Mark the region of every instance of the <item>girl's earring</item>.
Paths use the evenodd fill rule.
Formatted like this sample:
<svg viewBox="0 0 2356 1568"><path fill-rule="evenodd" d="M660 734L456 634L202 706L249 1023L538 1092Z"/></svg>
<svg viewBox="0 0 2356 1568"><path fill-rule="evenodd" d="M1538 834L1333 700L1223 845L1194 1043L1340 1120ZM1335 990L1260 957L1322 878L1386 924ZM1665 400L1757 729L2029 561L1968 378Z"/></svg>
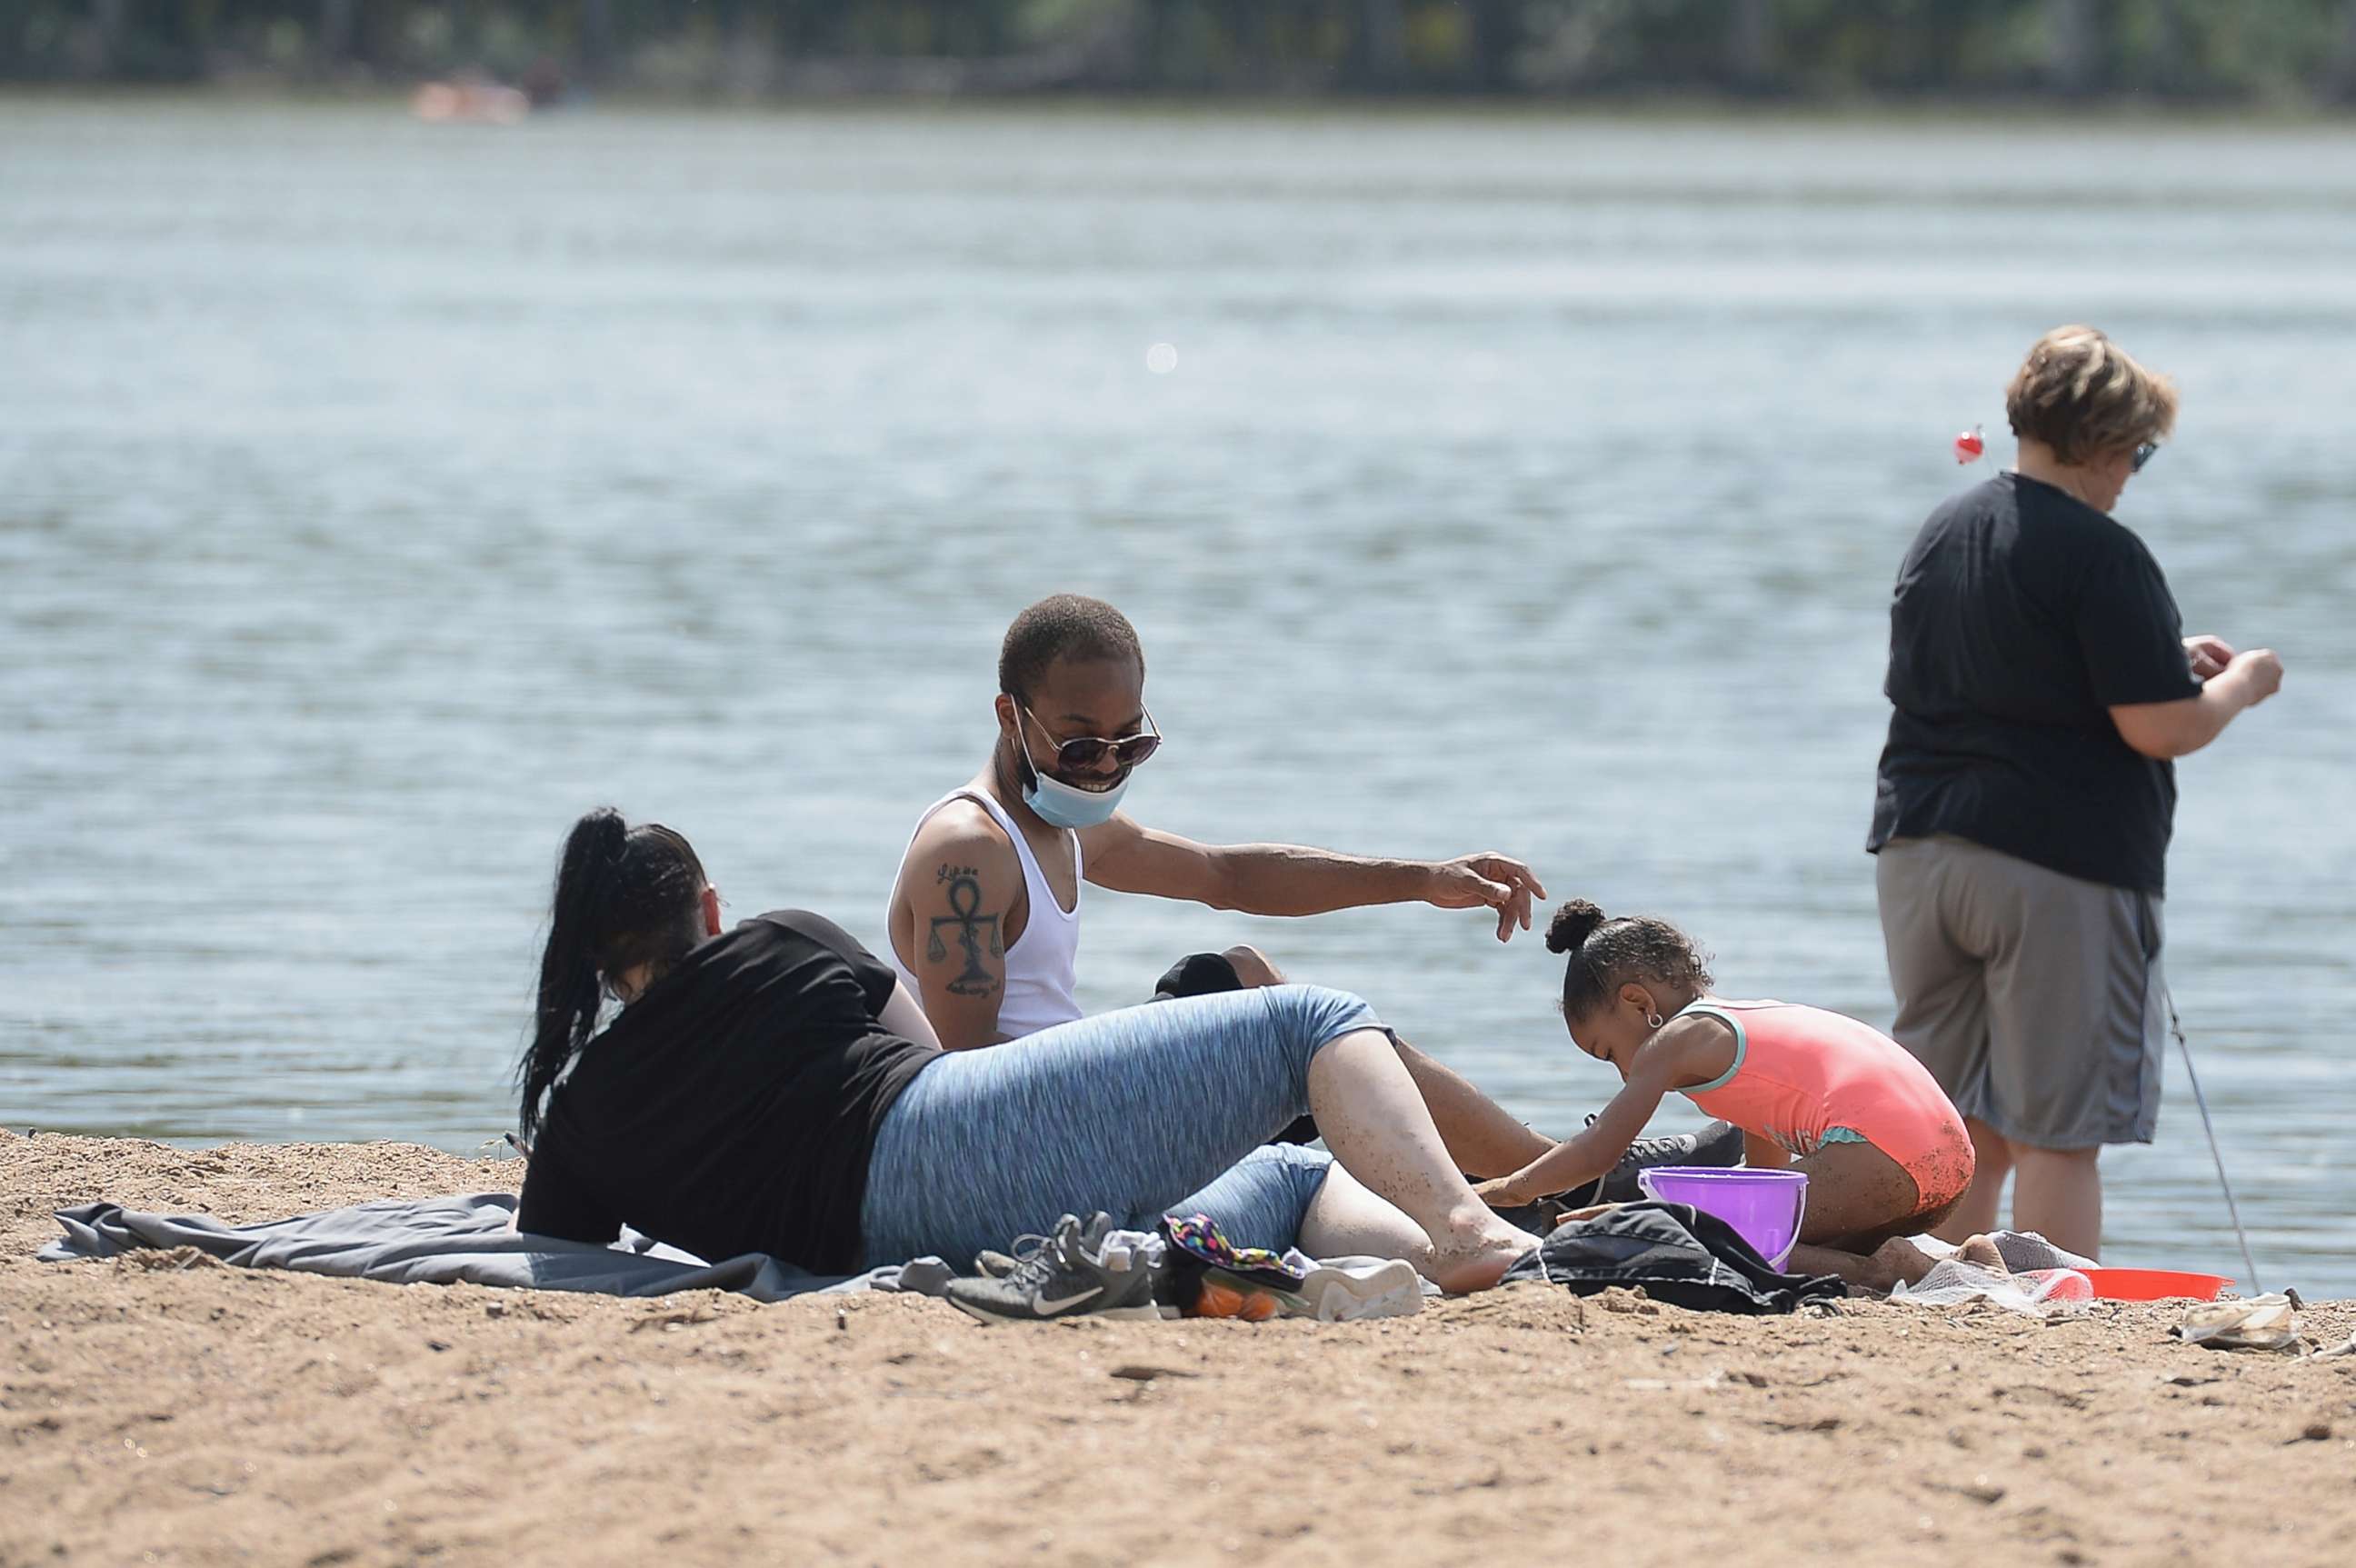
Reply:
<svg viewBox="0 0 2356 1568"><path fill-rule="evenodd" d="M1657 1012L1646 1014L1646 1021L1648 1027L1656 1031L1665 1026L1665 1020Z"/></svg>

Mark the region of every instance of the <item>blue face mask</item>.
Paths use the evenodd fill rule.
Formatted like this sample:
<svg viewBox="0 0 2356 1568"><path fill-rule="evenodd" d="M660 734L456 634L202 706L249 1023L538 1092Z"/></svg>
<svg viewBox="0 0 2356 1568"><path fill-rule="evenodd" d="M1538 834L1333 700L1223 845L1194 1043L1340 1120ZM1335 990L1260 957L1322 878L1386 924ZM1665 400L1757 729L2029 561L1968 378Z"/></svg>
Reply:
<svg viewBox="0 0 2356 1568"><path fill-rule="evenodd" d="M1045 776L1028 765L1025 759L1029 780L1023 788L1023 800L1042 820L1055 827L1075 830L1102 824L1114 815L1131 779L1128 777L1103 791L1087 791Z"/></svg>
<svg viewBox="0 0 2356 1568"><path fill-rule="evenodd" d="M1024 781L1023 796L1025 804L1044 822L1058 828L1076 830L1102 824L1114 815L1134 776L1133 771L1108 789L1097 791L1082 789L1044 775L1033 762L1017 732L1016 748ZM1018 724L1028 715L1018 709Z"/></svg>

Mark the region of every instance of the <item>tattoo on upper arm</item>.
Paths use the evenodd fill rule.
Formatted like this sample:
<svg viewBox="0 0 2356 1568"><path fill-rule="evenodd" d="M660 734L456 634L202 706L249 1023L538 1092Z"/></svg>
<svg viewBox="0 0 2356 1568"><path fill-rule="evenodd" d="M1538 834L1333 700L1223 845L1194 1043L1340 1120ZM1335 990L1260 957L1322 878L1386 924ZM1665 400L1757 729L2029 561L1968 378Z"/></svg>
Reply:
<svg viewBox="0 0 2356 1568"><path fill-rule="evenodd" d="M987 995L1000 989L1001 980L982 965L984 946L990 958L1003 958L999 915L980 913L981 897L977 868L943 863L937 870L937 886L946 886L949 915L931 918L926 955L930 962L944 962L949 956L944 938L945 928L951 928L964 956L964 969L947 984L948 992L959 995Z"/></svg>

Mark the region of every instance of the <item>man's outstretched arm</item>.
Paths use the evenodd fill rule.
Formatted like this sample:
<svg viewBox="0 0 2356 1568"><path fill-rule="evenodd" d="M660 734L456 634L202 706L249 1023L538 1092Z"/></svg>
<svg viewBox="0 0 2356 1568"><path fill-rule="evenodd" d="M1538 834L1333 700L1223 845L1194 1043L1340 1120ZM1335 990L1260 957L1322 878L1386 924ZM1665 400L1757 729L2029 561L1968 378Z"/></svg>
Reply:
<svg viewBox="0 0 2356 1568"><path fill-rule="evenodd" d="M1442 862L1367 858L1305 846L1261 843L1212 846L1141 826L1123 813L1081 834L1087 881L1114 890L1179 899L1262 916L1305 916L1365 906L1418 901L1446 908L1487 908L1498 912L1498 940L1530 927L1532 900L1547 897L1543 886L1526 864L1504 855L1486 853Z"/></svg>

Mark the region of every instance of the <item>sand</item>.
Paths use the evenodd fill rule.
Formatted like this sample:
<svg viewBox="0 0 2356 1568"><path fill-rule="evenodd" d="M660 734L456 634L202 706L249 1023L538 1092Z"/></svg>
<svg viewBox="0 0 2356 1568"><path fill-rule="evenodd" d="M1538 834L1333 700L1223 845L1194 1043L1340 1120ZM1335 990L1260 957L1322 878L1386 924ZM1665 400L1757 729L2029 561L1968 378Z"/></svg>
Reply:
<svg viewBox="0 0 2356 1568"><path fill-rule="evenodd" d="M1992 1313L1847 1303L1838 1316L1752 1320L1685 1312L1620 1292L1585 1301L1532 1285L1436 1305L1413 1319L1352 1326L1088 1323L987 1329L936 1302L879 1295L762 1305L714 1293L650 1301L305 1278L161 1255L74 1266L34 1262L55 1208L94 1198L250 1220L380 1197L502 1187L519 1167L398 1144L171 1148L142 1141L0 1136L0 1568L60 1563L1699 1563L2346 1564L2356 1535L2356 1358L2303 1362L2174 1343L2167 1307L2117 1307L2050 1325ZM2310 1337L2332 1344L2356 1332L2356 1304L2324 1304L2303 1315Z"/></svg>

